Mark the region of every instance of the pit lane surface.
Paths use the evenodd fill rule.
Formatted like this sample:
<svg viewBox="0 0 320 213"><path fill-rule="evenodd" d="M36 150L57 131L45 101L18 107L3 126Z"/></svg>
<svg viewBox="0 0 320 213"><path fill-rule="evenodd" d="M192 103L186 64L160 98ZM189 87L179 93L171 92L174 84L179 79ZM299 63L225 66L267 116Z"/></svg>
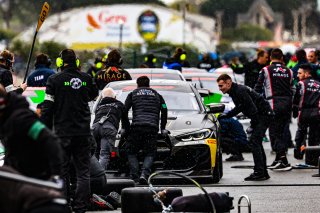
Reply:
<svg viewBox="0 0 320 213"><path fill-rule="evenodd" d="M236 208L230 212L234 213L237 212L237 202L240 196L244 194L250 197L252 204L252 212L297 212L302 213L320 212L320 178L311 177L312 175L317 173L318 169L293 169L292 171L282 172L277 172L269 170L270 179L266 181L248 182L242 180L251 173L253 169L239 169L231 168L232 166L241 165L253 165L253 161L251 153L245 153L244 156L245 160L241 162L229 162L223 161L224 171L223 179L217 184L205 184L205 189L209 192L229 192L231 196L235 198L233 203ZM182 188L184 196L201 193L198 188L191 186L175 186ZM268 164L271 164L275 157L275 155L270 153L271 150L270 143L264 143ZM304 160L297 160L293 158L293 149L290 149L288 153L288 159L292 166L298 163L304 163ZM291 126L292 137L294 138L297 126L295 120ZM111 211L115 213L120 213L121 210ZM228 156L224 154L222 159L226 159ZM247 210L243 208L241 212L247 212Z"/></svg>

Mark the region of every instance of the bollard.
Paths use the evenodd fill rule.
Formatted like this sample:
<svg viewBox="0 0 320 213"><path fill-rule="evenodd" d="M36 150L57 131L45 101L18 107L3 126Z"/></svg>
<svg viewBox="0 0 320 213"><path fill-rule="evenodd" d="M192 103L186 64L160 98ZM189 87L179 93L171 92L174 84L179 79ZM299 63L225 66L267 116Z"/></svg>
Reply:
<svg viewBox="0 0 320 213"><path fill-rule="evenodd" d="M246 207L248 208L248 213L251 213L251 202L248 196L247 195L244 195L240 196L240 197L238 201L238 213L241 213L241 207ZM240 205L243 198L245 198L247 202L247 205L246 206L244 205L245 206Z"/></svg>

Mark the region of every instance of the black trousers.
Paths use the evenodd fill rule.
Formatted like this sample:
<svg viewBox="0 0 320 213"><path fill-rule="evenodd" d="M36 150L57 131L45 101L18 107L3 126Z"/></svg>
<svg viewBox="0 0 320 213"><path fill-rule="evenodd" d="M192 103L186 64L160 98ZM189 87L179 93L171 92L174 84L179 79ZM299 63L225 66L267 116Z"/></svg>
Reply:
<svg viewBox="0 0 320 213"><path fill-rule="evenodd" d="M91 142L89 136L76 136L72 137L61 137L63 152L64 150L63 156L63 160L62 177L65 181L65 192L70 200L70 185L69 176L71 157L76 171L76 177L77 181L75 194L74 201L74 210L86 210L89 204L90 200L90 154L91 156L90 148Z"/></svg>
<svg viewBox="0 0 320 213"><path fill-rule="evenodd" d="M308 145L311 146L320 145L320 117L305 117L301 119L300 119L298 124L298 128L296 134L295 140L296 144L296 147L299 149L304 143L305 145L305 140L308 133ZM309 134L308 131L308 127L309 129Z"/></svg>
<svg viewBox="0 0 320 213"><path fill-rule="evenodd" d="M270 122L270 118L269 116L259 115L257 119L251 121L252 134L250 138L249 143L252 149L253 158L254 162L254 172L261 174L265 174L267 172L267 168L266 157L262 142L264 136L267 129L268 129Z"/></svg>
<svg viewBox="0 0 320 213"><path fill-rule="evenodd" d="M143 149L144 160L141 175L148 177L151 173L151 169L153 162L157 149L157 130L152 128L144 127L133 127L130 131L127 144L126 149L130 170L130 175L133 180L139 178L139 169L138 152Z"/></svg>
<svg viewBox="0 0 320 213"><path fill-rule="evenodd" d="M275 116L274 117L270 123L269 132L272 148L277 154L285 154L288 148L288 139L285 138L285 134L286 128L290 122L290 117L289 117L286 115L283 116L279 114Z"/></svg>

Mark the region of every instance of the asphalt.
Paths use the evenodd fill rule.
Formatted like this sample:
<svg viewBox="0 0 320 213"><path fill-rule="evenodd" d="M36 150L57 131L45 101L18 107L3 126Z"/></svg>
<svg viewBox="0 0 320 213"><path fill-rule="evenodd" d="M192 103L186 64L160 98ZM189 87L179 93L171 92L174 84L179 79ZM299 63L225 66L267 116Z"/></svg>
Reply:
<svg viewBox="0 0 320 213"><path fill-rule="evenodd" d="M318 169L293 169L292 171L282 172L269 171L270 179L265 181L245 182L243 179L251 173L252 169L245 168L241 169L231 168L234 166L242 166L253 165L252 153L244 153L245 160L240 162L229 162L223 161L224 171L223 177L219 183L215 184L205 184L205 189L209 192L229 192L230 196L234 197L234 205L235 209L230 212L237 212L237 201L241 195L246 195L250 198L252 207L252 212L300 212L308 213L315 212L320 212L320 178L311 177L312 175L318 173ZM184 195L189 195L201 193L198 188L191 186L173 186L176 187L182 188ZM270 142L264 144L268 164L271 164L275 157L275 155L270 152ZM296 165L298 163L304 163L304 160L296 160L293 156L293 149L289 149L288 154L289 163L292 165ZM294 138L295 132L297 126L295 120L291 126L292 137ZM241 212L249 212L244 207ZM111 211L115 213L120 213L121 210ZM222 159L226 159L228 156L224 154Z"/></svg>

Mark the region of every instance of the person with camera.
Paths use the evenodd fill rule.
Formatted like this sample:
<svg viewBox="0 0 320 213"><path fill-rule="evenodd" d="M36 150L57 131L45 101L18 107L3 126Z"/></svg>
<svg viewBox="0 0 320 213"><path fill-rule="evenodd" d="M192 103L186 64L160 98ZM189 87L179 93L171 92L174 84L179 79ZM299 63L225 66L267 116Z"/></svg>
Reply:
<svg viewBox="0 0 320 213"><path fill-rule="evenodd" d="M116 99L116 94L112 88L106 88L102 90L102 96L103 98L97 107L95 114L95 118L93 124L93 134L98 145L98 150L99 162L104 169L107 170L111 152L115 142L117 133L118 133L120 119L122 122L122 129L127 132L129 131L130 125L127 115L125 112L125 108L124 104Z"/></svg>
<svg viewBox="0 0 320 213"><path fill-rule="evenodd" d="M36 56L35 66L35 70L31 73L27 79L27 85L30 87L45 87L46 85L47 79L52 75L56 73L50 68L51 64L51 60L48 55L44 54L45 53L41 53Z"/></svg>
<svg viewBox="0 0 320 213"><path fill-rule="evenodd" d="M230 76L226 74L223 74L218 77L217 81L220 91L226 94L227 92L232 99L236 107L234 108L226 114L220 114L218 118L220 120L224 118L230 118L235 116L241 112L252 121L250 122L252 130L252 134L250 138L249 143L251 145L254 162L254 172L243 180L248 181L260 181L269 179L270 177L267 170L266 157L262 142L263 137L266 131L269 126L270 121L273 115L273 112L267 100L266 100L260 95L248 86L240 85L233 82Z"/></svg>
<svg viewBox="0 0 320 213"><path fill-rule="evenodd" d="M312 64L301 64L298 72L298 77L300 81L298 82L296 91L294 96L293 103L293 117L298 119L298 128L295 139L296 145L294 152L294 157L297 159L302 159L303 155L301 152L301 147L303 144L308 127L309 129L308 139L309 141L308 145L314 146L320 144L320 136L319 132L320 124L320 109L319 105L320 101L320 82L312 78Z"/></svg>
<svg viewBox="0 0 320 213"><path fill-rule="evenodd" d="M151 169L157 149L157 139L159 128L159 116L161 111L161 124L160 126L162 135L167 137L168 133L166 129L167 117L167 106L162 96L155 90L150 87L150 79L146 76L142 76L137 79L137 86L139 87L130 93L125 101L126 113L132 108L132 115L133 115L130 132L128 136L126 149L130 171L130 175L133 180L142 184L146 184L147 180L151 173ZM139 180L139 164L137 155L140 150L144 150L144 160L141 174Z"/></svg>
<svg viewBox="0 0 320 213"><path fill-rule="evenodd" d="M97 73L95 77L95 80L99 90L103 90L106 85L111 82L116 81L128 80L132 80L132 79L129 73L121 67L123 60L121 55L119 51L115 49L114 49L109 52L109 53L107 57L106 67L98 72Z"/></svg>
<svg viewBox="0 0 320 213"><path fill-rule="evenodd" d="M13 76L12 78L14 59L14 54L7 50L5 50L0 53L0 84L2 84L7 92L11 92L13 91L19 94L21 94L25 91L27 87L27 83L22 83L19 87L15 87L13 84Z"/></svg>
<svg viewBox="0 0 320 213"><path fill-rule="evenodd" d="M93 100L98 96L98 91L93 82L91 77L86 73L80 71L80 61L72 49L66 49L61 51L56 61L57 66L61 71L49 77L47 83L45 101L43 102L41 120L49 127L53 127L57 135L60 137L63 150L63 157L62 178L66 181L65 191L68 196L68 176L71 158L76 169L77 185L74 202L73 210L77 213L86 211L90 196L90 175L89 168L91 152L90 153L91 139L91 134L90 125L91 115L88 103Z"/></svg>

